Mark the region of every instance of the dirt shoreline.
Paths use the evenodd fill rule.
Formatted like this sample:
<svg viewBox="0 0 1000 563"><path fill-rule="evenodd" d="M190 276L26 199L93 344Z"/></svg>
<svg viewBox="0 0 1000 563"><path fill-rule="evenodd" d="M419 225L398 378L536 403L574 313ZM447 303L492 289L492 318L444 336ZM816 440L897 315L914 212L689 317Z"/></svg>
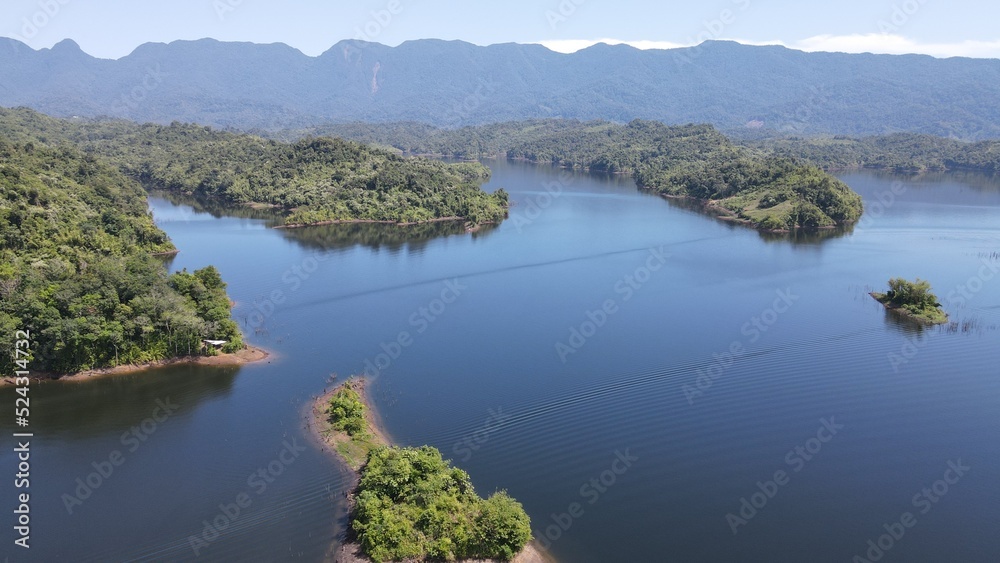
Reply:
<svg viewBox="0 0 1000 563"><path fill-rule="evenodd" d="M248 346L247 348L231 354L220 354L216 356L186 356L138 364L130 364L107 368L88 370L72 374L57 374L46 372L31 372L30 379L36 381L85 382L97 378L126 375L166 366L180 365L237 366L260 362L273 357L272 353L260 348ZM14 384L14 377L4 377L0 382L0 386Z"/></svg>
<svg viewBox="0 0 1000 563"><path fill-rule="evenodd" d="M338 446L351 440L347 434L333 429L326 416L326 407L331 397L347 383L352 381L365 407L365 418L375 442L381 445L389 445L393 444L368 393L367 380L363 378L353 378L336 385L315 399L309 407L308 425L312 436L322 447L326 451L351 470L353 474L351 487L353 492L360 480L360 467L355 467L338 452ZM364 555L359 543L352 536L349 529L346 538L341 538L341 542L332 557L333 563L373 563ZM532 539L510 563L555 563L557 562ZM352 512L354 507L354 492L348 495L348 513ZM500 563L493 560L464 560L459 563Z"/></svg>

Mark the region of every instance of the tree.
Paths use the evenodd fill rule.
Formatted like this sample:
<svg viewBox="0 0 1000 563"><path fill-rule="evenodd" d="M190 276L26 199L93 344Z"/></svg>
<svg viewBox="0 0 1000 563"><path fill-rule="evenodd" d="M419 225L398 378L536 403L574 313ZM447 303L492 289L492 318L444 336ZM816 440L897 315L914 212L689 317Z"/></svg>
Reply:
<svg viewBox="0 0 1000 563"><path fill-rule="evenodd" d="M531 538L530 521L522 506L504 491L500 491L481 502L480 512L476 520L476 528L478 551L481 556L503 560L510 560L523 549L525 545Z"/></svg>
<svg viewBox="0 0 1000 563"><path fill-rule="evenodd" d="M931 287L929 282L918 278L914 283L901 278L894 278L889 280L889 290L886 295L893 305L901 307L911 307L918 310L939 307L938 299L931 291Z"/></svg>

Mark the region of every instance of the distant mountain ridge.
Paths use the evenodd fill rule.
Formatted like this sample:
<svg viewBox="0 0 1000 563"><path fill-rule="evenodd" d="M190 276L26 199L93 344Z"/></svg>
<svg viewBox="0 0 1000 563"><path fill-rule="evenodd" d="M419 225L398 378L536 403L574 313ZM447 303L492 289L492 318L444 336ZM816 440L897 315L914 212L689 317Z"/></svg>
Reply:
<svg viewBox="0 0 1000 563"><path fill-rule="evenodd" d="M144 44L120 60L97 59L83 52L75 42L66 39L50 49L34 50L15 39L0 40L0 106L26 106L57 116L110 116L163 123L178 120L222 127L272 130L330 122L382 122L411 120L446 127L536 118L602 119L625 122L638 118L674 123L710 123L722 129L773 130L796 134L881 134L905 131L968 139L1000 138L1000 60L833 53L807 53L776 46L750 46L712 40L696 47L668 50L640 50L624 45L597 45L568 55L533 44L502 44L482 47L458 41L418 40L394 47L354 40L342 41L315 58L286 45L221 42L211 39Z"/></svg>

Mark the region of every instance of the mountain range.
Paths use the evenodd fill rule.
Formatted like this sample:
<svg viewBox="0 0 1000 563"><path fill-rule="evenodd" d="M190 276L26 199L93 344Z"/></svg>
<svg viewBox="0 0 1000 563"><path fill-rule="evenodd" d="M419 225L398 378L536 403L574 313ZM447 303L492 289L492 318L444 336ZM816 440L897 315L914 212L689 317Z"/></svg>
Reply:
<svg viewBox="0 0 1000 563"><path fill-rule="evenodd" d="M658 120L669 124L710 123L721 129L754 135L762 133L867 135L909 131L970 140L1000 137L1000 60L887 55L800 52L779 46L752 46L713 40L695 47L667 50L639 50L626 45L601 44L566 55L535 44L501 44L482 47L459 41L417 40L394 47L356 40L342 41L315 58L286 45L222 42L210 39L143 44L122 59L98 59L87 54L71 39L38 51L14 39L0 39L0 106L27 106L55 116L116 117L164 123L176 120L226 128L274 130L327 123L412 121L447 127L536 118L606 119L623 123L637 118Z"/></svg>

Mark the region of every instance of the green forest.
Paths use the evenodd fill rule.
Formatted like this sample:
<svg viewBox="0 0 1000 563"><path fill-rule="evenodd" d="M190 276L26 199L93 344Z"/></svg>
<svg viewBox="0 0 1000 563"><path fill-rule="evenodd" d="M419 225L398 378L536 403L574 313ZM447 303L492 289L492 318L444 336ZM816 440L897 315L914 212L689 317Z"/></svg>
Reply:
<svg viewBox="0 0 1000 563"><path fill-rule="evenodd" d="M502 491L483 499L475 492L468 473L449 464L434 447L425 446L418 448L379 447L370 452L358 488L353 527L366 554L375 562L410 560L454 561L464 559L491 559L508 561L521 551L531 538L530 521L521 504Z"/></svg>
<svg viewBox="0 0 1000 563"><path fill-rule="evenodd" d="M440 451L433 447L405 448L389 446L374 436L365 415L366 407L358 390L365 384L352 378L346 382L330 396L325 412L331 428L347 435L349 439L336 445L337 451L350 466L360 471L360 481L356 490L351 525L365 554L374 561L449 561L475 559L512 560L531 539L530 519L521 505L502 490L484 499L475 492L469 474L443 459Z"/></svg>
<svg viewBox="0 0 1000 563"><path fill-rule="evenodd" d="M844 136L805 138L795 137L758 140L746 143L750 146L769 151L784 157L802 159L828 170L863 168L876 168L902 172L914 172L956 170L975 170L991 173L1000 172L1000 141L965 142L960 140L921 134L901 133L891 135L854 138Z"/></svg>
<svg viewBox="0 0 1000 563"><path fill-rule="evenodd" d="M287 210L286 224L310 224L333 221L380 221L396 223L415 223L449 218L462 219L473 226L498 222L507 217L508 195L502 189L490 194L479 188L489 177L490 169L477 163L447 164L430 159L402 157L393 152L339 139L309 137L289 144L248 134L220 131L197 125L174 123L170 125L138 124L120 120L57 120L23 108L0 111L0 133L10 138L57 144L70 143L87 153L100 156L148 189L160 189L191 195L212 196L229 203L270 205Z"/></svg>
<svg viewBox="0 0 1000 563"><path fill-rule="evenodd" d="M168 276L161 260L152 254L168 253L175 248L149 215L143 189L115 168L70 146L50 148L32 143L9 142L0 138L0 294L0 347L12 351L15 330L30 330L33 342L31 370L68 373L94 368L152 361L199 352L202 339L228 340L227 351L243 348L241 333L230 317L229 300L221 276L212 266L193 273L181 272ZM13 368L10 356L0 356L0 368L7 374Z"/></svg>
<svg viewBox="0 0 1000 563"><path fill-rule="evenodd" d="M937 296L931 290L930 282L919 279L912 282L902 278L893 278L888 281L889 290L884 293L874 292L870 294L877 300L890 308L904 311L911 317L918 321L929 324L943 324L948 322L948 315L942 308Z"/></svg>
<svg viewBox="0 0 1000 563"><path fill-rule="evenodd" d="M405 152L467 158L509 158L592 171L632 175L639 187L670 196L694 198L765 230L826 227L854 223L863 211L861 198L843 183L804 159L777 155L768 149L738 146L710 125L667 126L659 122L636 120L624 125L603 121L537 120L452 129L439 129L413 123L375 125L357 124L336 125L312 130L285 131L281 137L288 139L315 133L341 135L364 142L382 144Z"/></svg>
<svg viewBox="0 0 1000 563"><path fill-rule="evenodd" d="M225 283L214 268L168 275L158 255L176 250L148 213L144 188L212 199L229 204L259 204L286 209L285 223L296 224L354 220L415 223L456 217L476 226L504 220L509 200L503 189L488 195L478 187L489 178L489 169L475 162L450 165L427 159L401 157L395 153L337 139L313 138L287 143L192 125L141 125L119 120L55 119L25 108L0 110L0 251L4 259L0 269L0 345L11 350L15 330L30 330L35 342L32 369L60 374L202 353L202 339L227 340L224 352L243 348L241 333L231 318ZM13 364L4 356L0 368L8 371Z"/></svg>

